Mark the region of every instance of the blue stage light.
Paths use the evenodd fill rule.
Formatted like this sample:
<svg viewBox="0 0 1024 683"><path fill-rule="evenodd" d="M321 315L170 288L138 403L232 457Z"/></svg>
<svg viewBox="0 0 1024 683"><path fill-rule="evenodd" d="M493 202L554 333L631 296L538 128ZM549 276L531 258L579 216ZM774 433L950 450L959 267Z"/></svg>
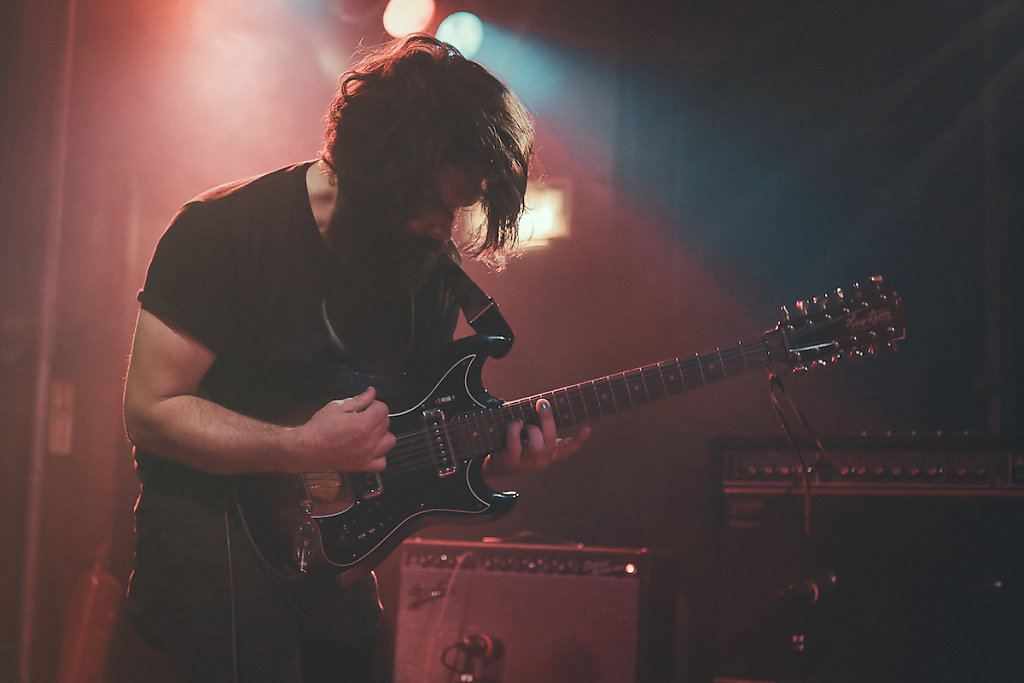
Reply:
<svg viewBox="0 0 1024 683"><path fill-rule="evenodd" d="M483 24L477 16L468 12L458 12L447 17L440 25L436 34L437 38L454 46L467 58L472 58L480 48L484 37L484 29Z"/></svg>

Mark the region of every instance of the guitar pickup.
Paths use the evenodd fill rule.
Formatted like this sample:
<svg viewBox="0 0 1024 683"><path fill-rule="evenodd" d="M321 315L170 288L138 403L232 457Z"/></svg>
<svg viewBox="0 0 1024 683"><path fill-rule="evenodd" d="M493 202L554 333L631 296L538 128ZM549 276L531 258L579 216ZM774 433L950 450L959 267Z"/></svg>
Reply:
<svg viewBox="0 0 1024 683"><path fill-rule="evenodd" d="M430 451L436 467L437 474L442 477L450 475L457 471L457 462L452 452L449 444L443 412L439 409L431 409L423 412L425 433Z"/></svg>

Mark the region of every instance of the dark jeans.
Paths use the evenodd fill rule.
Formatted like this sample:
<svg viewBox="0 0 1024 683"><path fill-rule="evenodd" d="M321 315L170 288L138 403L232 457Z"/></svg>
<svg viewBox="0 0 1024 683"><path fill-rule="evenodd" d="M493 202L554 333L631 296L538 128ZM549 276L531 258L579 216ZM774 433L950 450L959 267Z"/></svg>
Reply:
<svg viewBox="0 0 1024 683"><path fill-rule="evenodd" d="M370 576L344 589L332 576L321 576L309 581L287 582L269 572L253 548L229 500L196 500L154 492L146 487L136 510L137 556L129 593L129 608L136 628L150 644L167 654L180 680L192 683L364 683L372 680L374 649L381 613L374 577Z"/></svg>

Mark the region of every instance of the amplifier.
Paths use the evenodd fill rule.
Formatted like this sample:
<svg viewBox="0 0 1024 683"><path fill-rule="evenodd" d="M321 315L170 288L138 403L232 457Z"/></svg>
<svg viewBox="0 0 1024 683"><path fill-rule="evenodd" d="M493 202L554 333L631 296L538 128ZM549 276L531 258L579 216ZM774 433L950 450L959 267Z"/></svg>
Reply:
<svg viewBox="0 0 1024 683"><path fill-rule="evenodd" d="M645 549L590 548L574 546L474 543L413 539L404 543L399 552L398 607L393 675L395 683L497 682L501 681L617 683L632 681L668 681L671 677L674 599L668 557Z"/></svg>
<svg viewBox="0 0 1024 683"><path fill-rule="evenodd" d="M799 461L784 439L727 438L716 442L721 482L715 674L722 678L754 680L820 680L838 683L983 680L994 683L1022 680L1024 653L1019 642L1024 629L1024 555L1021 544L1024 516L1024 449L1002 440L977 436L927 436L823 438L825 456L816 462L814 443L798 442L809 466L810 499L805 499Z"/></svg>
<svg viewBox="0 0 1024 683"><path fill-rule="evenodd" d="M715 441L712 448L719 458L724 493L804 493L804 467L809 485L816 494L870 494L1024 495L1024 447L1001 438L960 435L856 437L829 437L822 439L825 453L821 458L813 440L805 439L796 442L804 455L803 463L788 441L782 438L722 438Z"/></svg>

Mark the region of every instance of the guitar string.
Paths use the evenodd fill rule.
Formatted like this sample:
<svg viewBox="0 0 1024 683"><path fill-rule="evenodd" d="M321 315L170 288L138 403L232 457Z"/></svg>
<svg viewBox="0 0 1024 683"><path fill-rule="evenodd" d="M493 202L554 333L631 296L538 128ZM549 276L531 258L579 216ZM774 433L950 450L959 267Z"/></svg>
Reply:
<svg viewBox="0 0 1024 683"><path fill-rule="evenodd" d="M591 419L588 408L588 397L597 409L598 417L621 410L615 397L625 397L629 407L637 405L630 383L639 378L645 392L636 394L642 404L692 387L687 381L687 371L697 370L700 379L692 386L702 386L729 376L727 369L730 360L742 359L744 366L741 373L750 369L750 354L770 367L775 352L782 358L787 354L784 335L775 330L768 333L757 342L730 347L701 355L657 363L551 392L515 401L480 413L458 416L448 423L403 434L399 439L406 441L402 448L397 445L388 458L389 463L382 476L438 467L437 454L428 435L445 431L447 444L479 442L486 445L479 429L473 430L473 423L479 424L486 419L492 420L487 434L493 437L495 429L503 429L511 418L525 420L537 417L529 404L538 399L545 398L569 409L568 425L580 421L573 411L582 408L586 419ZM652 396L647 380L655 371L665 391ZM665 374L666 367L678 371L679 378L669 378L680 383L670 390ZM307 480L323 475L333 480L338 478L338 472L324 473L306 473ZM596 388L597 383L607 384L608 389L603 396ZM709 381L705 370L717 373ZM717 356L721 364L716 368L712 356ZM456 460L470 461L475 455L468 458L456 456ZM496 449L497 445L482 449L481 453ZM585 393L588 388L595 390L592 396ZM564 405L559 402L560 396L565 398Z"/></svg>
<svg viewBox="0 0 1024 683"><path fill-rule="evenodd" d="M547 394L553 397L558 394L569 394L575 390L580 393L578 406L588 413L583 395L584 387L603 381L627 386L630 380L640 379L644 388L644 396L640 397L642 403L661 397L660 391L652 397L648 381L656 370L663 384L665 367L674 367L685 375L684 366L694 366L703 373L702 361L713 355L718 355L723 363L721 377L729 376L724 366L731 360L742 359L744 363L744 370L749 369L749 357L751 350L756 350L759 357L762 350L758 344L744 347L718 350L713 354L680 360L669 361L624 372L604 379L578 385ZM523 407L532 404L534 396L499 407L487 412L456 417L444 427L449 442L456 443L484 442L478 424L487 419L492 422L488 436L493 436L496 422L502 428L508 423L507 417L536 417L533 413L526 415ZM389 464L384 474L399 474L410 471L437 467L437 452L424 438L443 429L437 427L402 434L400 443L388 458ZM598 396L597 406L603 414L616 410L617 406L603 406ZM324 477L332 482L339 477L334 473L323 473ZM631 405L638 405L628 390L626 395ZM315 481L318 473L307 473L307 478ZM567 399L570 412L573 408L571 399ZM480 453L487 452L494 448L481 448ZM665 395L673 393L665 385ZM707 383L707 377L702 377L703 383Z"/></svg>
<svg viewBox="0 0 1024 683"><path fill-rule="evenodd" d="M737 348L729 348L705 355L681 360L677 359L639 368L606 378L519 400L483 413L476 413L457 417L442 428L430 428L406 433L399 438L406 443L396 447L388 458L389 464L385 474L397 474L418 469L429 469L437 466L435 449L424 438L443 429L447 433L449 442L484 441L474 424L490 418L492 423L489 436L493 436L495 422L503 430L510 418L536 417L531 410L524 411L524 406L530 406L535 398L567 394L576 391L580 393L577 405L589 414L583 394L584 387L600 382L619 383L619 391L632 380L641 379L645 391L639 404L627 390L626 397L632 405L638 405L663 396L659 391L652 396L647 382L653 372L658 371L663 384L665 367L675 367L685 375L684 366L693 366L702 372L701 361L712 355L718 355L725 364L729 360L743 359L744 370L749 369L749 356L752 350L760 357L762 351L761 344ZM596 405L602 415L618 410L618 406L603 405L598 396ZM333 473L322 473L333 481L337 476ZM318 473L307 473L308 478L315 479ZM494 449L484 447L479 453L487 452ZM727 377L728 373L723 369L720 377ZM665 386L665 396L673 393ZM568 407L572 410L572 402L569 398ZM709 382L705 377L701 384Z"/></svg>
<svg viewBox="0 0 1024 683"><path fill-rule="evenodd" d="M388 467L382 474L400 474L437 467L437 453L430 440L430 435L443 431L447 433L447 442L469 443L476 441L486 444L480 426L492 437L499 427L503 433L509 417L537 419L532 404L541 397L558 404L558 395L564 395L571 413L573 408L571 392L579 392L577 406L583 409L587 419L591 419L584 394L588 387L594 390L592 405L600 410L598 417L616 412L620 409L617 405L608 406L594 386L598 383L607 383L609 387L608 397L613 399L616 392L624 391L631 406L638 405L690 388L684 377L688 369L700 371L701 380L697 387L728 376L725 369L729 361L743 360L745 372L750 366L750 355L768 360L763 341L719 350L683 359L675 359L637 368L604 378L517 400L483 412L457 416L443 426L413 430L398 437L398 444L388 457ZM720 376L709 380L704 376L705 363L712 355L721 359ZM681 388L670 392L665 376L666 368L679 371ZM309 472L304 475L309 483L318 479L333 481L339 477L336 472ZM656 392L652 398L647 379L656 372L663 385L664 393ZM631 381L640 378L644 391L638 404L629 389ZM475 456L496 449L497 445L492 448L484 448ZM572 423L581 421L571 414ZM490 425L480 425L489 419Z"/></svg>
<svg viewBox="0 0 1024 683"><path fill-rule="evenodd" d="M420 459L425 455L430 455L433 461L436 452L430 443L430 435L439 433L443 429L447 434L448 440L454 442L460 439L483 441L485 432L486 436L493 437L499 427L502 433L509 417L530 419L537 417L532 408L535 396L519 400L484 413L473 414L455 418L444 427L432 427L403 434L399 439L400 443L388 458L389 464L388 471L394 473L402 469L397 464L404 461ZM627 378L634 370L609 378L610 382L616 382L625 385ZM561 393L567 393L575 389L581 391L584 384L553 392L549 396ZM612 406L606 406L602 414L611 412ZM424 462L424 467L433 466L433 462ZM650 374L650 368L643 368L645 374ZM402 447L412 445L412 450ZM421 444L424 448L415 448ZM486 420L491 424L483 424ZM484 448L485 452L492 449ZM546 396L541 394L536 397Z"/></svg>

